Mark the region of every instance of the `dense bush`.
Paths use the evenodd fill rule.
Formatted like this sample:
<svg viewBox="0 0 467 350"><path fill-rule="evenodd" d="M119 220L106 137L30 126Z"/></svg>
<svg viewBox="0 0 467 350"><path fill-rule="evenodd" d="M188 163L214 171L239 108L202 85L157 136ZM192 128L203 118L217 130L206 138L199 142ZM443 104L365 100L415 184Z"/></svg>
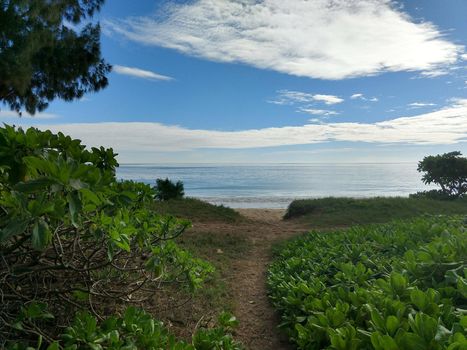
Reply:
<svg viewBox="0 0 467 350"><path fill-rule="evenodd" d="M336 349L340 350L361 349L392 350L467 349L467 317L465 311L467 304L467 234L465 223L460 220L440 217L435 219L424 218L409 222L398 222L381 226L357 227L344 231L324 233L312 232L287 244L269 271L268 284L274 305L281 312L283 320L282 326L300 349Z"/></svg>
<svg viewBox="0 0 467 350"><path fill-rule="evenodd" d="M430 190L428 191L423 191L412 194L409 195L410 198L421 199L426 198L424 199L443 200L451 200L456 198L452 196L448 194L447 194L440 190Z"/></svg>
<svg viewBox="0 0 467 350"><path fill-rule="evenodd" d="M313 227L326 227L347 226L359 224L380 223L384 223L396 219L409 219L426 214L441 214L450 215L467 213L467 198L459 198L449 201L430 198L422 195L416 195L411 198L403 197L384 197L362 198L330 197L326 198L295 200L289 205L284 219L298 219L309 224Z"/></svg>
<svg viewBox="0 0 467 350"><path fill-rule="evenodd" d="M156 193L155 197L157 200L166 201L172 199L180 199L184 197L184 186L182 182L177 180L176 184L167 178L165 179L157 179L155 189L154 187Z"/></svg>
<svg viewBox="0 0 467 350"><path fill-rule="evenodd" d="M2 306L0 310L0 347L22 348L29 345L43 348L49 343L52 350L74 343L80 349L101 349L99 344L114 341L133 344L132 349L162 348L165 343L155 346L138 345L123 332L121 327L136 329L140 326L112 318L97 330L96 321L125 308L128 304L141 305L154 298L154 293L169 283L196 289L212 270L211 266L178 247L173 241L190 225L185 221L157 215L151 209L155 193L148 185L132 182L116 182L115 169L118 164L112 149L96 148L87 151L80 142L60 133L56 135L31 128L26 131L7 126L0 129L0 297ZM83 332L97 340L95 346L86 345L82 333L66 333L59 343L59 336L66 327L84 327ZM74 313L83 309L77 317L73 326L72 321ZM113 349L125 348L119 345L108 346ZM151 335L151 344L157 343Z"/></svg>

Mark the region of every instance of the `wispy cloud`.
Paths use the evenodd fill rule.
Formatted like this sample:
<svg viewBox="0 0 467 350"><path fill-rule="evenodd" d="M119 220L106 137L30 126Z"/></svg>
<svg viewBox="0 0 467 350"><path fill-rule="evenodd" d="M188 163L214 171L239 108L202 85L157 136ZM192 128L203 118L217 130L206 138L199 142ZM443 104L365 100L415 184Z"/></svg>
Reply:
<svg viewBox="0 0 467 350"><path fill-rule="evenodd" d="M434 103L418 102L413 102L408 105L409 107L416 108L427 107L436 106L436 104Z"/></svg>
<svg viewBox="0 0 467 350"><path fill-rule="evenodd" d="M425 71L420 73L421 77L432 78L434 78L447 75L450 73L449 70L435 69L437 70Z"/></svg>
<svg viewBox="0 0 467 350"><path fill-rule="evenodd" d="M302 107L297 111L313 115L325 116L338 115L339 113L335 111L329 110L317 109Z"/></svg>
<svg viewBox="0 0 467 350"><path fill-rule="evenodd" d="M113 71L118 74L124 75L150 80L157 80L168 81L175 80L171 77L159 74L156 73L151 71L140 69L141 68L123 66L119 65L113 65Z"/></svg>
<svg viewBox="0 0 467 350"><path fill-rule="evenodd" d="M392 0L291 0L285 1L273 0L251 1L217 0L195 0L187 3L169 2L153 16L133 17L122 20L104 20L105 33L119 34L132 41L173 49L186 54L221 62L237 62L298 76L328 79L339 79L398 71L436 71L441 67L455 63L461 57L466 58L464 48L449 41L436 26L429 22L416 22Z"/></svg>
<svg viewBox="0 0 467 350"><path fill-rule="evenodd" d="M320 143L334 141L363 142L385 144L406 144L427 145L454 144L460 142L467 141L467 99L457 99L452 105L434 112L408 117L403 117L375 123L344 122L338 123L312 123L300 126L271 127L267 128L238 131L222 131L195 129L188 129L183 127L165 125L158 123L126 122L92 123L58 124L37 127L63 132L83 140L86 145L103 145L114 148L118 153L127 154L138 152L167 152L190 151L200 149L244 149Z"/></svg>
<svg viewBox="0 0 467 350"><path fill-rule="evenodd" d="M41 112L34 115L32 115L28 113L23 111L20 116L17 112L6 110L0 110L0 119L16 119L21 122L21 119L32 119L41 120L56 119L60 117L59 115L51 113L47 113Z"/></svg>
<svg viewBox="0 0 467 350"><path fill-rule="evenodd" d="M302 103L301 104L307 103L320 102L330 105L342 103L345 100L337 96L324 94L317 94L307 93L299 91L285 90L277 90L278 96L273 100L268 102L281 105L290 104Z"/></svg>
<svg viewBox="0 0 467 350"><path fill-rule="evenodd" d="M361 93L356 93L350 96L350 98L354 100L356 99L365 101L376 102L380 100L376 97L367 97L365 96Z"/></svg>

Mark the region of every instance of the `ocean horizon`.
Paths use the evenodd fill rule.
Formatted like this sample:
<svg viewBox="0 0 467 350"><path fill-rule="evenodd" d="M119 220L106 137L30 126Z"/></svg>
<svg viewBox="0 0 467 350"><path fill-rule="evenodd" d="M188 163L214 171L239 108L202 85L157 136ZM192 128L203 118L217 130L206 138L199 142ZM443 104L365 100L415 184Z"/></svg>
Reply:
<svg viewBox="0 0 467 350"><path fill-rule="evenodd" d="M157 178L168 178L174 181L183 181L186 196L201 199L213 204L222 205L234 208L263 208L280 209L285 208L295 199L333 197L346 197L363 198L380 196L389 197L401 196L406 198L409 194L433 188L422 184L421 175L417 170L417 163L337 163L333 164L323 163L280 163L255 165L249 164L122 164L117 170L118 179L139 181L153 185Z"/></svg>

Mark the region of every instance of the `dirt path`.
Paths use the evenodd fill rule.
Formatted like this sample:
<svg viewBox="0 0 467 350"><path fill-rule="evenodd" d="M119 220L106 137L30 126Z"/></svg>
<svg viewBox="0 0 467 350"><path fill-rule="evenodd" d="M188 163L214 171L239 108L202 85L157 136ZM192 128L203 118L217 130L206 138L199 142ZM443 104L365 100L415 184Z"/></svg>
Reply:
<svg viewBox="0 0 467 350"><path fill-rule="evenodd" d="M267 296L266 283L267 268L272 260L271 251L273 244L307 231L306 227L291 223L282 221L284 210L262 209L243 209L238 211L248 219L244 223L231 225L225 224L204 224L202 229L209 229L220 234L230 234L241 235L248 239L250 248L246 254L234 262L232 268L232 275L229 286L233 293L236 317L240 320L240 325L236 333L236 338L242 342L248 349L273 350L292 349L286 338L276 329L280 321L278 316L270 304Z"/></svg>

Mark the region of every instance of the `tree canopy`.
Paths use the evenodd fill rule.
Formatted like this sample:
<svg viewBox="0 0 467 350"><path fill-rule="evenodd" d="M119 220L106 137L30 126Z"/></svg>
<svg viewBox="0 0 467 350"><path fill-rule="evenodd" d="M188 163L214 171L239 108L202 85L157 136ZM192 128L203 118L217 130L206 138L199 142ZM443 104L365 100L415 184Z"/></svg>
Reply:
<svg viewBox="0 0 467 350"><path fill-rule="evenodd" d="M440 155L425 157L418 165L418 171L424 173L422 180L425 184L435 183L441 187L441 192L445 195L452 197L459 197L467 193L467 158L463 157L462 156L461 152L456 151L454 152L447 153Z"/></svg>
<svg viewBox="0 0 467 350"><path fill-rule="evenodd" d="M107 75L112 67L101 58L100 39L100 25L91 19L95 13L100 10L104 0L0 0L0 102L4 103L11 109L19 112L24 109L31 114L45 109L52 100L59 98L68 101L82 97L86 93L100 90L108 85Z"/></svg>

